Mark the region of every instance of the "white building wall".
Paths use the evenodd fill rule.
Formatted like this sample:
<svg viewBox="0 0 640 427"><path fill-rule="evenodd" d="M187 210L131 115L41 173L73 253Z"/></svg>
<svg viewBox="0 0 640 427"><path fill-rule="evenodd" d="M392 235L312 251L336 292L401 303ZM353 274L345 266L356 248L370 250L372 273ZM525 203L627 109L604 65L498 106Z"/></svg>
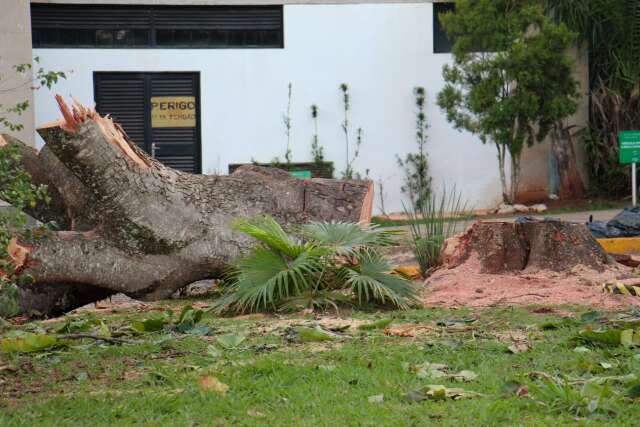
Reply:
<svg viewBox="0 0 640 427"><path fill-rule="evenodd" d="M428 145L430 169L436 187L456 185L474 208L496 206L500 193L495 147L482 145L474 136L453 130L435 103L435 97L443 85L441 68L451 55L433 54L433 4L288 5L284 7L285 49L34 49L45 69L70 71L69 78L55 87L56 93L73 96L85 104L93 104L93 71L188 71L201 73L202 169L204 173L226 173L229 163L250 162L252 158L267 162L276 156L283 158L286 146L282 117L286 107L288 82L293 84L292 113L292 148L294 161L309 161L313 125L310 115L310 104L319 105L319 139L325 150L326 160L334 161L337 172L345 168L344 139L341 128L342 103L339 85L345 81L351 88L351 121L354 141L356 127L364 128L364 142L354 169L363 172L369 168L371 178L384 181L386 208L388 212L401 211L403 196L400 191L404 172L397 167L396 156L415 150L415 110L412 89L418 85L425 86L428 96L429 140ZM36 95L36 122L40 123L57 118L59 114L52 93L40 90Z"/></svg>

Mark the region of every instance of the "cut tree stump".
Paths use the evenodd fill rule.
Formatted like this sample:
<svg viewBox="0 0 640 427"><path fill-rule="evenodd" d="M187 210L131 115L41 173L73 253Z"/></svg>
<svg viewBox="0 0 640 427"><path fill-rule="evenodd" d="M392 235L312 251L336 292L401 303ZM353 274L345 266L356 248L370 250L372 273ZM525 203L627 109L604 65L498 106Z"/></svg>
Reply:
<svg viewBox="0 0 640 427"><path fill-rule="evenodd" d="M20 146L22 165L38 184L46 184L53 199L52 203L30 209L29 214L45 222L53 220L67 231L49 232L45 239L34 242L14 241L12 250L23 255L13 260L22 278L20 286L22 312L43 315L56 315L119 292L138 299L155 300L168 297L177 290L197 280L219 277L234 259L253 243L249 238L232 230L232 224L236 218L269 214L285 227L313 220L355 222L368 222L371 216L373 189L372 181L312 179L304 180L293 178L282 170L247 165L228 176L187 174L168 168L147 155L132 142L118 124L75 102L71 110L58 95L57 100L64 118L37 129L47 145L38 152L5 135L0 141L0 149L10 144Z"/></svg>
<svg viewBox="0 0 640 427"><path fill-rule="evenodd" d="M544 270L559 272L569 270L578 265L598 271L602 271L616 262L601 248L584 224L545 220L528 220L521 222L477 222L463 234L446 241L443 258L444 266L448 268L455 268L471 259L478 260L480 267L480 273L494 274Z"/></svg>

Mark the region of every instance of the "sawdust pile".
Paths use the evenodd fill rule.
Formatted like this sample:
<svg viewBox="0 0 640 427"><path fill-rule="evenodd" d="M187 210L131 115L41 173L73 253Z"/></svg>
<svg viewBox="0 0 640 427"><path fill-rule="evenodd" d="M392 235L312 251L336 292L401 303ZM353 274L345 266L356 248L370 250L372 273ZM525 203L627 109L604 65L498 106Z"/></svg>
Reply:
<svg viewBox="0 0 640 427"><path fill-rule="evenodd" d="M425 306L456 307L490 307L494 306L542 304L547 305L585 305L608 309L623 309L631 305L640 306L640 297L608 294L602 291L602 284L611 280L620 280L626 283L638 283L638 279L633 279L634 275L631 268L615 265L601 272L579 265L565 272L558 272L546 270L526 271L516 273L486 274L480 273L480 263L477 258L473 257L455 268L441 268L426 280L421 299Z"/></svg>

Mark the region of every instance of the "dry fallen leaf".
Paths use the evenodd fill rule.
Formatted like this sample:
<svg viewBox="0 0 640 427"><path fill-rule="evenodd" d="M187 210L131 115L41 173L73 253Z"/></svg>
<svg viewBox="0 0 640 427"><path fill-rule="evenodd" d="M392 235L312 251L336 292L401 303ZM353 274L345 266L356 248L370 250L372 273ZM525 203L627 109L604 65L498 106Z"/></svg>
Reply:
<svg viewBox="0 0 640 427"><path fill-rule="evenodd" d="M419 402L425 400L445 400L449 398L454 400L458 400L466 398L480 397L484 396L480 393L459 388L448 388L442 385L429 385L420 389L411 391L404 396L409 402Z"/></svg>
<svg viewBox="0 0 640 427"><path fill-rule="evenodd" d="M207 302L201 301L197 301L191 304L194 309L208 309L211 304Z"/></svg>
<svg viewBox="0 0 640 427"><path fill-rule="evenodd" d="M263 313L251 313L253 314L248 314L236 316L231 318L233 320L260 320L272 317L271 315Z"/></svg>
<svg viewBox="0 0 640 427"><path fill-rule="evenodd" d="M199 379L199 383L200 389L204 391L213 391L221 395L225 395L229 388L229 386L223 383L215 377L211 376L205 376Z"/></svg>
<svg viewBox="0 0 640 427"><path fill-rule="evenodd" d="M389 327L384 329L384 334L387 335L405 337L414 337L419 334L433 331L433 327L428 325L412 324L397 325L399 326Z"/></svg>
<svg viewBox="0 0 640 427"><path fill-rule="evenodd" d="M265 414L256 410L249 409L247 412L247 415L251 417L262 418L260 417L265 417Z"/></svg>
<svg viewBox="0 0 640 427"><path fill-rule="evenodd" d="M13 237L9 242L6 248L6 251L11 259L16 269L19 269L25 265L27 258L29 254L29 249L27 246L23 246L19 244L16 237Z"/></svg>
<svg viewBox="0 0 640 427"><path fill-rule="evenodd" d="M529 396L529 391L527 387L526 386L522 386L517 389L515 394L519 397L525 397Z"/></svg>
<svg viewBox="0 0 640 427"><path fill-rule="evenodd" d="M527 342L523 341L519 341L521 342L515 342L511 345L508 348L509 352L516 354L516 353L520 353L527 352L530 348Z"/></svg>
<svg viewBox="0 0 640 427"><path fill-rule="evenodd" d="M18 316L8 319L12 324L17 325L22 325L29 321L31 319L27 316Z"/></svg>
<svg viewBox="0 0 640 427"><path fill-rule="evenodd" d="M306 308L308 309L304 309L298 313L299 315L304 317L305 316L312 315L314 312L314 310L310 308Z"/></svg>
<svg viewBox="0 0 640 427"><path fill-rule="evenodd" d="M125 371L123 374L123 379L126 380L135 380L141 377L141 372L137 371Z"/></svg>

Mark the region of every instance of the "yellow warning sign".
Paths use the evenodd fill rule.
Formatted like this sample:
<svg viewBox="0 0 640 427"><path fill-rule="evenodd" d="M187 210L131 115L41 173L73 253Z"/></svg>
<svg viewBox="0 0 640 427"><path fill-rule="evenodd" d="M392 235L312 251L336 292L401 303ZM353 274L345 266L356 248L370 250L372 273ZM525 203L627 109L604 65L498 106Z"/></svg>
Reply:
<svg viewBox="0 0 640 427"><path fill-rule="evenodd" d="M151 97L151 123L153 128L184 127L196 127L196 102L194 96L159 96L157 97Z"/></svg>

